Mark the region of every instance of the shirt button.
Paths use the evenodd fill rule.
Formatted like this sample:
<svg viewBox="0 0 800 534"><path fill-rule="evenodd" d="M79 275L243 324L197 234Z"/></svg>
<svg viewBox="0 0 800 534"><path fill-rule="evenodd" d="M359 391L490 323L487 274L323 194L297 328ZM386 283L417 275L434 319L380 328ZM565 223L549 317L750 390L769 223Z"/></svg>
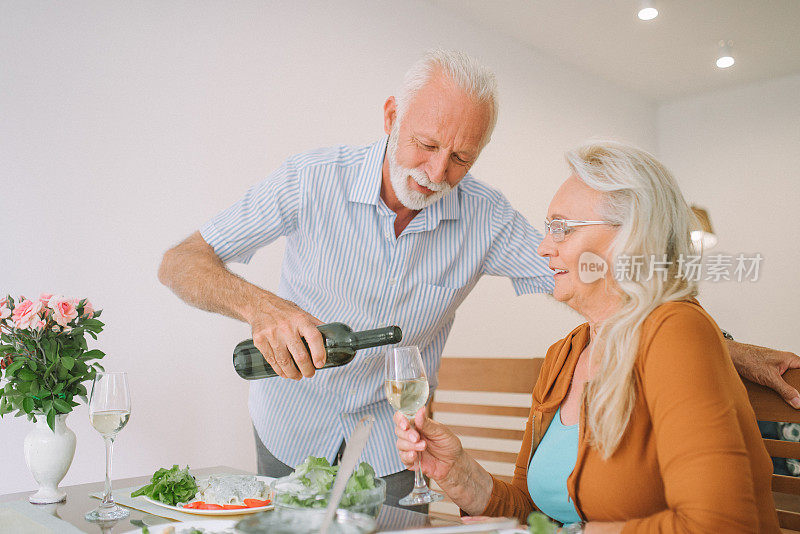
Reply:
<svg viewBox="0 0 800 534"><path fill-rule="evenodd" d="M394 278L390 278L388 282L390 286L391 285L394 286L397 282L398 281Z"/></svg>

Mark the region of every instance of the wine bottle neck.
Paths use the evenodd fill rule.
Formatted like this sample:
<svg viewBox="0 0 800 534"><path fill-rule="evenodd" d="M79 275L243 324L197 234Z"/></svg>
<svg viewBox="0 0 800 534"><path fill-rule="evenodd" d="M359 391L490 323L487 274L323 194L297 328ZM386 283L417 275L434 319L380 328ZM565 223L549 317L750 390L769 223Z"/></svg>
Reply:
<svg viewBox="0 0 800 534"><path fill-rule="evenodd" d="M366 330L352 333L351 337L353 341L351 346L356 350L397 343L402 339L402 333L399 327L394 326L370 330Z"/></svg>

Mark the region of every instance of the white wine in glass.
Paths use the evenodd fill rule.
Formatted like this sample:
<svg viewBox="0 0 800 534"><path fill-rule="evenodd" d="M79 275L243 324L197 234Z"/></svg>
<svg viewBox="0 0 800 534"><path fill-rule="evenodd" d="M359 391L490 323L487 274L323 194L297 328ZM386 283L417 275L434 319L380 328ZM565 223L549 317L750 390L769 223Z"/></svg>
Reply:
<svg viewBox="0 0 800 534"><path fill-rule="evenodd" d="M124 428L129 419L131 410L130 397L126 372L98 372L94 378L89 405L89 415L92 426L101 434L105 442L106 458L105 491L100 506L84 515L87 520L100 522L124 518L130 514L129 510L119 507L114 501L112 493L111 480L113 443L118 432Z"/></svg>
<svg viewBox="0 0 800 534"><path fill-rule="evenodd" d="M385 392L390 405L406 417L413 428L414 418L417 411L427 403L429 392L429 385L419 350L416 346L390 348L386 353L385 368ZM420 461L420 453L417 452L415 466L415 484L411 493L399 500L399 504L405 506L412 506L439 501L443 498L441 494L430 490L421 472Z"/></svg>

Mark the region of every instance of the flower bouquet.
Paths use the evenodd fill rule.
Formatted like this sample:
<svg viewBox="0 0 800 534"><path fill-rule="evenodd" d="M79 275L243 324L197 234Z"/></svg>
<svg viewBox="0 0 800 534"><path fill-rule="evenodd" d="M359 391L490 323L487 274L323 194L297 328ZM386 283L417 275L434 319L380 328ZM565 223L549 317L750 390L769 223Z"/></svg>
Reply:
<svg viewBox="0 0 800 534"><path fill-rule="evenodd" d="M104 370L97 361L106 355L100 350L88 350L85 333L96 339L105 324L98 320L101 310L95 311L88 300L42 294L39 299L30 300L20 296L16 301L9 296L0 301L0 377L5 384L0 390L0 417L17 409L16 417L25 415L35 423L37 415L44 415L50 429L54 431L56 416L69 413L77 406L76 397L87 403L87 391L84 383L93 379L96 372Z"/></svg>

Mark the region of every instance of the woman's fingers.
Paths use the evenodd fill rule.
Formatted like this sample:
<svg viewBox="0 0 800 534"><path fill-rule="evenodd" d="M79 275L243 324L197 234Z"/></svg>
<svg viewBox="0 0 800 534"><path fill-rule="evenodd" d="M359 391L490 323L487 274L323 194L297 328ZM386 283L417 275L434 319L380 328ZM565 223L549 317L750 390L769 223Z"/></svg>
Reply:
<svg viewBox="0 0 800 534"><path fill-rule="evenodd" d="M396 442L398 450L403 451L423 451L426 447L426 443L423 441L412 441L406 440L401 437L400 436Z"/></svg>

